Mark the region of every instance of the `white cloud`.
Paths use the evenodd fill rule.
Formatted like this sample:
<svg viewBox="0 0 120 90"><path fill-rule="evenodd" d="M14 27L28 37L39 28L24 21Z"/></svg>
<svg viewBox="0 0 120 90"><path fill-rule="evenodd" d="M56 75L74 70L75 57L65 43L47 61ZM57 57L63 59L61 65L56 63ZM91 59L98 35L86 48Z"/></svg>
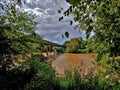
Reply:
<svg viewBox="0 0 120 90"><path fill-rule="evenodd" d="M75 37L79 37L80 35L81 34L77 32L79 31L74 31L72 27L72 26L69 25L69 21L72 19L68 17L66 17L63 21L59 22L59 17L63 15L62 14L58 14L58 8L59 10L61 6L62 8L63 6L64 10L68 8L69 6L69 4L64 1L66 0L36 0L36 2L34 2L31 0L27 0L25 5L24 6L25 11L29 11L30 13L30 11L37 15L36 21L38 22L37 29L37 31L36 32L44 36L45 39L59 43L63 43L66 39L67 38L63 39L61 35L65 32L68 31L70 34L70 38L67 39L69 39Z"/></svg>
<svg viewBox="0 0 120 90"><path fill-rule="evenodd" d="M29 3L33 0L26 0L27 3Z"/></svg>

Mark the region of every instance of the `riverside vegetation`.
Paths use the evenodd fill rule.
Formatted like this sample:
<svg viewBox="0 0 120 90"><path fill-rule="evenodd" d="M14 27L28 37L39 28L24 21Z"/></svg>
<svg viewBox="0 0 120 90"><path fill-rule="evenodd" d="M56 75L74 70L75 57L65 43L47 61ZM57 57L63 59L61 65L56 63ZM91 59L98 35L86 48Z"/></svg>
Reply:
<svg viewBox="0 0 120 90"><path fill-rule="evenodd" d="M91 68L90 73L86 74L85 73L81 66L78 68L74 69L68 68L65 72L65 76L61 77L58 76L60 75L56 75L55 71L51 66L49 63L45 62L44 57L39 55L35 55L34 52L38 52L39 48L39 47L43 47L43 41L41 37L35 33L35 28L36 22L34 22L34 16L28 13L19 10L16 6L21 0L18 0L18 2L15 0L14 3L6 4L8 3L2 4L0 4L0 7L3 12L4 13L0 13L0 90L120 90L120 59L115 58L116 55L118 55L119 47L119 22L119 7L113 7L115 6L119 6L120 2L118 2L115 0L100 0L102 1L96 0L97 1L89 0L74 0L76 1L71 0L67 0L72 6L77 8L73 8L73 10L68 9L68 11L64 14L68 13L69 14L72 10L74 13L76 21L81 20L83 25L95 25L96 30L94 30L94 28L90 28L93 26L88 27L87 30L93 30L95 32L95 36L94 36L87 40L89 41L85 41L84 47L80 48L85 52L93 52L98 53L98 57L96 59L96 66L97 72L93 73ZM89 24L88 19L91 23L90 17L84 17L83 19L79 19L78 16L81 14L77 12L79 6L83 8L80 8L84 11L85 9L87 13L96 14L94 14L97 19L98 16L98 20L92 19L95 20L96 24ZM25 63L21 63L17 61L17 55L21 55L27 60ZM65 50L65 52L72 51L74 49L70 50L68 44L67 44L68 49ZM87 6L85 7L86 4L90 5L90 8L86 10ZM15 65L14 61L21 64L19 66ZM109 27L109 22L113 22L112 26ZM29 53L31 53L31 57L26 56ZM90 31L87 31L87 36L89 36ZM79 43L76 43L77 47L78 47ZM97 13L93 12L97 10ZM72 40L76 42L78 40ZM105 40L102 43L101 40ZM112 59L108 58L112 56ZM105 8L100 8L103 6ZM93 11L89 12L87 12L91 10ZM86 16L87 14L86 14L82 16ZM103 25L99 23L101 23L102 21ZM105 19L106 14L107 18ZM113 17L114 15L115 19Z"/></svg>

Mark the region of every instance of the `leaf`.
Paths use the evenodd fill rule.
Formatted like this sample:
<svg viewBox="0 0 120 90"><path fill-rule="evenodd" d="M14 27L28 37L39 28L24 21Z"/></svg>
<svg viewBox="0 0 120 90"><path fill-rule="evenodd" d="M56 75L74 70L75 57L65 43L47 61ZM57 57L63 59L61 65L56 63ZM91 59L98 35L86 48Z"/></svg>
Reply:
<svg viewBox="0 0 120 90"><path fill-rule="evenodd" d="M64 38L64 35L62 33L62 38Z"/></svg>
<svg viewBox="0 0 120 90"><path fill-rule="evenodd" d="M70 21L70 25L74 24L73 23L73 21Z"/></svg>
<svg viewBox="0 0 120 90"><path fill-rule="evenodd" d="M86 38L88 39L90 35L87 33L86 34Z"/></svg>
<svg viewBox="0 0 120 90"><path fill-rule="evenodd" d="M65 32L65 36L68 38L69 37L69 33L67 32Z"/></svg>
<svg viewBox="0 0 120 90"><path fill-rule="evenodd" d="M61 13L61 10L58 10L58 13Z"/></svg>
<svg viewBox="0 0 120 90"><path fill-rule="evenodd" d="M63 16L59 18L59 21L63 20Z"/></svg>
<svg viewBox="0 0 120 90"><path fill-rule="evenodd" d="M0 3L0 7L3 11L4 10L4 6L1 4Z"/></svg>
<svg viewBox="0 0 120 90"><path fill-rule="evenodd" d="M73 5L77 6L80 1L81 0L65 0L68 2Z"/></svg>
<svg viewBox="0 0 120 90"><path fill-rule="evenodd" d="M86 32L86 38L88 39L93 28L92 26L89 26Z"/></svg>
<svg viewBox="0 0 120 90"><path fill-rule="evenodd" d="M89 32L91 32L93 28L92 26L89 26L88 29Z"/></svg>

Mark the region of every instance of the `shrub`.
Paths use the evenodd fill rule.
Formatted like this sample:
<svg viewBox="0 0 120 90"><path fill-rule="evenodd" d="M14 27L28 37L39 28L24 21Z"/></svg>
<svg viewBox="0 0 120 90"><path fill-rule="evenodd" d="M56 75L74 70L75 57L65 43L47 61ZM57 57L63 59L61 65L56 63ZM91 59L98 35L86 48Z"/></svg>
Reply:
<svg viewBox="0 0 120 90"><path fill-rule="evenodd" d="M30 62L30 68L36 71L36 73L34 77L30 82L31 83L27 83L25 87L25 90L55 90L55 88L57 88L56 80L55 77L55 73L54 69L52 69L51 65L45 62L40 62L40 60L36 59Z"/></svg>
<svg viewBox="0 0 120 90"><path fill-rule="evenodd" d="M66 71L65 77L60 77L58 78L60 90L120 90L120 79L116 78L116 75L113 73L114 71L110 69L107 69L109 70L103 73L98 73L96 74L92 73L88 73L86 76L85 74L84 70L83 72L82 70L83 74L79 74L81 73L78 71L82 69L76 69L75 68L74 73L69 71L69 68L68 71Z"/></svg>
<svg viewBox="0 0 120 90"><path fill-rule="evenodd" d="M40 54L34 54L31 59L32 60L36 60L36 59L40 61L45 61L47 59L44 55Z"/></svg>
<svg viewBox="0 0 120 90"><path fill-rule="evenodd" d="M26 69L25 69L22 67L19 67L15 68L11 70L4 72L6 73L1 73L0 71L0 90L23 90L25 84L29 82L31 79L32 77L33 79L34 73L35 75L34 71Z"/></svg>

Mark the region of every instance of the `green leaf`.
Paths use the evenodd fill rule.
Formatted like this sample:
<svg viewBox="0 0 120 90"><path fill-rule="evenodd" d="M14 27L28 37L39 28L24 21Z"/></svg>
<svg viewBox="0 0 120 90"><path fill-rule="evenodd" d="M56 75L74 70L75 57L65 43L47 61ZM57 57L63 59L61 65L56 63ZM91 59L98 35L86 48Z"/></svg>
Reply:
<svg viewBox="0 0 120 90"><path fill-rule="evenodd" d="M69 37L69 33L67 32L65 32L65 36L68 38Z"/></svg>
<svg viewBox="0 0 120 90"><path fill-rule="evenodd" d="M73 23L73 21L70 21L70 25L74 24Z"/></svg>
<svg viewBox="0 0 120 90"><path fill-rule="evenodd" d="M59 18L59 21L63 20L63 16Z"/></svg>
<svg viewBox="0 0 120 90"><path fill-rule="evenodd" d="M64 38L64 35L62 33L62 38Z"/></svg>
<svg viewBox="0 0 120 90"><path fill-rule="evenodd" d="M93 28L92 26L89 26L86 32L86 38L88 39Z"/></svg>

